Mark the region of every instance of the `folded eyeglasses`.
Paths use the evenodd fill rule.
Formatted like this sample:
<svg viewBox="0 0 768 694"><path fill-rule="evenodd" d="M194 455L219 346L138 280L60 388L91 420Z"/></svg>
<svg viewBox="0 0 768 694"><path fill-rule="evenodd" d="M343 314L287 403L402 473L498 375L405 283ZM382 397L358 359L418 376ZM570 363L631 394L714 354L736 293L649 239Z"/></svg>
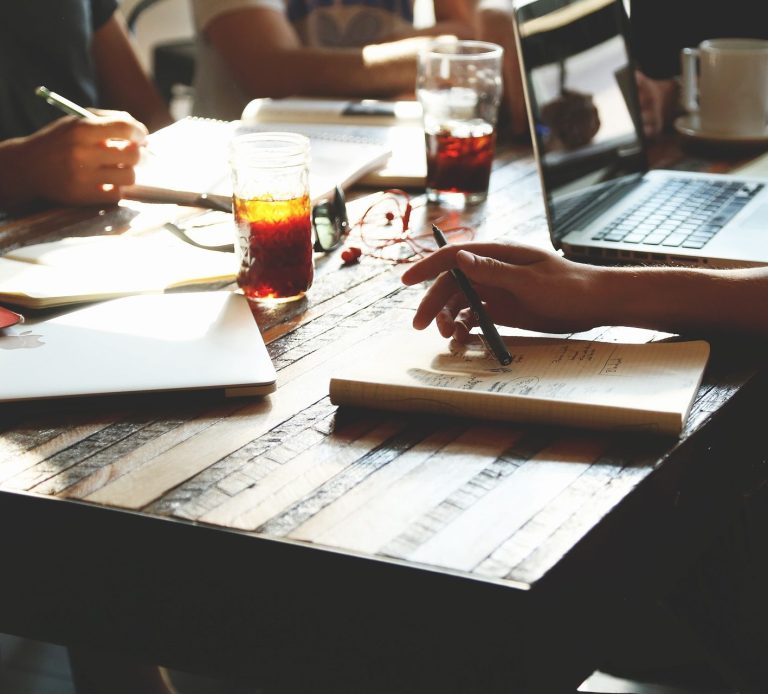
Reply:
<svg viewBox="0 0 768 694"><path fill-rule="evenodd" d="M311 218L313 234L313 249L317 252L328 252L338 247L341 243L349 229L349 224L345 197L341 188L337 186L331 196L314 204L311 213ZM203 221L208 214L217 214L213 213L204 213L201 217L184 224L169 222L164 225L166 229L183 241L193 246L207 250L223 252L234 252L234 244L210 245L199 242L189 236L191 230L211 226L222 223L221 218L211 221Z"/></svg>

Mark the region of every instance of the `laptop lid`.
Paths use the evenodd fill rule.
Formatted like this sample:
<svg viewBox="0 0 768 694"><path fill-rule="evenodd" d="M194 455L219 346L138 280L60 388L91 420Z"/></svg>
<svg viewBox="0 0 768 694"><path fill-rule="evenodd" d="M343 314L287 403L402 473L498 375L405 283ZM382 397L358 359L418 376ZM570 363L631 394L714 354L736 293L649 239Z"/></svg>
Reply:
<svg viewBox="0 0 768 694"><path fill-rule="evenodd" d="M0 402L77 396L207 389L223 389L227 395L263 395L275 390L276 375L258 328L244 296L225 291L142 295L122 298L92 305L45 320L29 320L0 331Z"/></svg>
<svg viewBox="0 0 768 694"><path fill-rule="evenodd" d="M632 61L627 44L627 17L621 0L514 0L516 34L533 142L540 174L550 232L554 247L559 248L561 239L585 215L594 214L639 181L648 169Z"/></svg>

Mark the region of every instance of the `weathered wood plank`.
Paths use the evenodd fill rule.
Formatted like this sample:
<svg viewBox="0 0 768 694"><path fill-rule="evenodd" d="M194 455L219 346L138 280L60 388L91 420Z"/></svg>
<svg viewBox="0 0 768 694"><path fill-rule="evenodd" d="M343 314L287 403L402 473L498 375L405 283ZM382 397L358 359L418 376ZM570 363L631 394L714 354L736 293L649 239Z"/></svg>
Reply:
<svg viewBox="0 0 768 694"><path fill-rule="evenodd" d="M438 436L428 439L404 453L392 465L397 464L396 472L392 476L396 478L374 497L364 491L363 495L369 497L368 502L339 520L329 519L318 525L319 534L310 533L312 526L302 529L298 527L292 536L325 545L375 554L385 545L408 528L418 519L494 461L518 440L521 432L507 428L489 425L476 425L443 445L446 437Z"/></svg>
<svg viewBox="0 0 768 694"><path fill-rule="evenodd" d="M625 468L626 456L617 454L609 449L578 478L517 530L512 536L498 547L486 558L472 569L473 574L502 579L509 576L512 570L541 545L547 542L550 537L574 515L598 498L615 479L620 476Z"/></svg>
<svg viewBox="0 0 768 694"><path fill-rule="evenodd" d="M621 475L613 479L595 498L591 499L553 532L545 543L541 544L522 561L511 569L505 578L526 583L533 583L544 575L553 566L611 510L650 473L650 469L643 467L631 467L624 470Z"/></svg>
<svg viewBox="0 0 768 694"><path fill-rule="evenodd" d="M451 521L412 550L405 545L405 554L396 554L387 548L383 551L411 561L469 571L478 564L588 469L604 449L605 443L599 439L575 437L559 441L533 456L530 460L512 470L466 508L459 506L460 510Z"/></svg>
<svg viewBox="0 0 768 694"><path fill-rule="evenodd" d="M91 422L57 427L48 433L44 432L41 440L28 446L28 438L17 441L14 435L6 435L0 438L0 484L4 484L8 480L35 466L76 443L94 434L112 423L109 417L94 417Z"/></svg>
<svg viewBox="0 0 768 694"><path fill-rule="evenodd" d="M282 423L268 432L228 455L164 495L147 508L147 512L195 520L215 507L201 501L208 490L214 488L228 496L233 496L256 483L279 466L286 457L279 452L286 442L291 442L290 449L296 451L295 441L301 439L303 450L322 441L334 429L327 421L332 420L335 409L328 403L327 399L323 399ZM234 478L240 479L240 484L235 484Z"/></svg>
<svg viewBox="0 0 768 694"><path fill-rule="evenodd" d="M401 426L400 421L388 421L370 430L370 423L359 422L353 427L328 438L318 445L278 468L255 486L236 496L202 517L202 521L248 530L254 530L318 487L395 434Z"/></svg>
<svg viewBox="0 0 768 694"><path fill-rule="evenodd" d="M321 536L375 499L386 492L387 488L419 465L430 455L444 446L462 431L459 429L445 430L438 431L399 454L385 465L378 467L369 475L342 495L322 507L288 533L291 539L310 541Z"/></svg>
<svg viewBox="0 0 768 694"><path fill-rule="evenodd" d="M232 404L225 407L216 408L190 420L156 422L126 441L124 445L105 450L103 454L78 466L76 470L61 479L57 478L50 480L48 484L33 490L43 493L55 493L72 498L85 498L107 484L141 467L162 453L167 451L230 414L236 409L236 405Z"/></svg>

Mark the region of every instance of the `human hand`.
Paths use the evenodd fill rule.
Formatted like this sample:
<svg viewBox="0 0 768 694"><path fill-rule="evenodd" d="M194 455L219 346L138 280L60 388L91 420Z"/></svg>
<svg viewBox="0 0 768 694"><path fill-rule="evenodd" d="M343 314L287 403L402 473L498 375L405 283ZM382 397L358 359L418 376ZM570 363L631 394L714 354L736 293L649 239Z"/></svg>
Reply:
<svg viewBox="0 0 768 694"><path fill-rule="evenodd" d="M23 140L21 144L20 173L28 197L46 199L54 202L71 205L116 203L122 196L121 187L135 183L134 167L140 159L140 145L146 141L147 129L126 113L101 111L96 119L85 119L68 116L55 121Z"/></svg>
<svg viewBox="0 0 768 694"><path fill-rule="evenodd" d="M555 253L528 246L476 242L446 246L408 268L401 278L404 283L410 285L436 278L422 299L412 324L418 330L426 328L434 319L441 335L463 341L469 340L469 331L477 325L466 299L449 271L456 266L470 279L484 303L490 319L497 324L540 331L561 333L585 330L601 324L601 300L598 286L605 269L572 262Z"/></svg>
<svg viewBox="0 0 768 694"><path fill-rule="evenodd" d="M660 134L674 115L676 102L678 95L678 86L675 80L655 80L647 77L641 71L636 71L635 75L638 89L638 96L644 132L647 137L654 137Z"/></svg>

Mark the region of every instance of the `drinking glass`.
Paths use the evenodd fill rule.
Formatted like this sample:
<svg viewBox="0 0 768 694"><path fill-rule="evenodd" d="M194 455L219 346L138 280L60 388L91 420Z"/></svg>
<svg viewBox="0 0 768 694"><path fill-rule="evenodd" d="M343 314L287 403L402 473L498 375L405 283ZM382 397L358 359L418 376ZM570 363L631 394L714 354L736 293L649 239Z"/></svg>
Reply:
<svg viewBox="0 0 768 694"><path fill-rule="evenodd" d="M502 48L496 44L478 41L438 41L419 55L417 79L417 93L423 112L427 159L427 196L430 201L450 206L461 206L478 203L486 199L495 147L497 117L502 91Z"/></svg>
<svg viewBox="0 0 768 694"><path fill-rule="evenodd" d="M233 206L237 232L236 250L239 264L237 283L250 301L288 301L301 298L311 286L314 274L311 211L308 182L309 139L294 133L268 132L246 134L234 138L231 144L230 157L233 187Z"/></svg>

